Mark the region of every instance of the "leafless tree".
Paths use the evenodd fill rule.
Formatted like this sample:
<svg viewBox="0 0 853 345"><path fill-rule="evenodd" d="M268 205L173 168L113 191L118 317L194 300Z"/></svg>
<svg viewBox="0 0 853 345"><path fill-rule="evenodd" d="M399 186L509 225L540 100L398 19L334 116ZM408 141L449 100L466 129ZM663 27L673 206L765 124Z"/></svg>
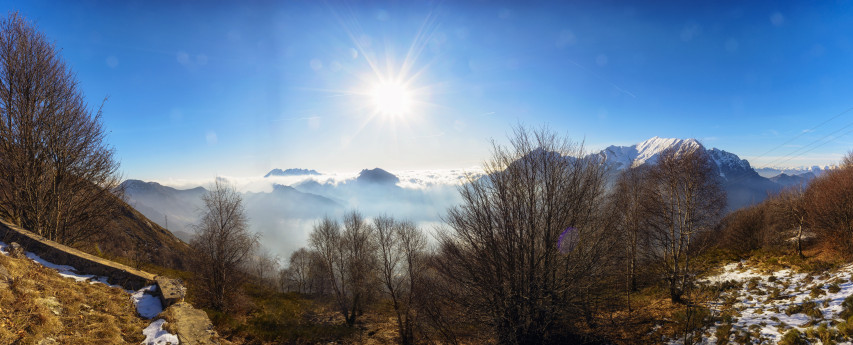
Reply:
<svg viewBox="0 0 853 345"><path fill-rule="evenodd" d="M690 262L699 245L695 240L701 232L712 230L719 221L726 203L726 195L722 188L717 171L703 148L683 146L668 149L660 154L658 163L649 170L652 191L649 198L654 231L650 233L651 246L649 251L668 284L672 301L681 302L686 289L691 286L694 272Z"/></svg>
<svg viewBox="0 0 853 345"><path fill-rule="evenodd" d="M300 248L300 249L292 253L289 259L289 263L287 269L283 270L282 281L285 281L290 290L302 293L309 293L311 261L311 254L306 248Z"/></svg>
<svg viewBox="0 0 853 345"><path fill-rule="evenodd" d="M111 222L120 211L115 192L119 186L118 163L114 158L114 150L105 143L105 132L101 124L101 108L96 111L89 108L72 71L66 66L57 49L32 25L16 13L12 13L0 22L0 216L22 227L59 242L71 245L83 244Z"/></svg>
<svg viewBox="0 0 853 345"><path fill-rule="evenodd" d="M849 254L853 248L853 191L853 165L843 165L837 169L826 172L821 176L813 180L806 191L804 197L807 215L807 221L819 236L844 252ZM843 162L853 161L853 155L848 155Z"/></svg>
<svg viewBox="0 0 853 345"><path fill-rule="evenodd" d="M591 321L597 292L605 290L607 285L599 284L609 264L608 256L614 247L603 211L605 192L603 164L596 158L584 158L582 147L559 137L546 129L530 131L522 127L515 129L508 148L493 143L492 158L485 163L483 177L471 177L459 190L462 200L461 205L450 209L445 219L448 230L439 233L439 251L436 262L437 268L442 277L451 284L450 290L458 293L458 306L473 318L481 318L496 334L499 343L515 344L557 342L552 336L572 324L565 319L584 317ZM565 242L559 243L562 234Z"/></svg>
<svg viewBox="0 0 853 345"><path fill-rule="evenodd" d="M200 297L204 304L216 310L227 310L235 293L247 279L247 274L243 271L259 243L258 235L250 233L241 196L232 185L217 178L213 185L203 197L204 207L202 217L195 226L195 234L190 244L194 252L191 265L199 280L198 288Z"/></svg>
<svg viewBox="0 0 853 345"><path fill-rule="evenodd" d="M796 239L796 251L798 256L803 257L802 247L804 228L807 219L807 209L804 197L805 191L801 185L796 187L784 190L777 196L770 199L770 204L775 215L784 222L787 227L794 230L794 236Z"/></svg>
<svg viewBox="0 0 853 345"><path fill-rule="evenodd" d="M626 293L629 303L630 310L630 294L638 289L638 263L641 258L640 252L644 247L647 232L649 225L648 220L649 216L647 208L650 189L647 185L648 170L644 166L627 169L620 174L614 187L614 191L611 195L611 213L614 217L615 226L620 240L624 246Z"/></svg>
<svg viewBox="0 0 853 345"><path fill-rule="evenodd" d="M310 239L311 248L318 252L327 270L338 307L345 319L348 326L353 326L358 316L362 314L366 303L370 298L375 280L374 272L376 263L374 243L372 239L372 228L358 211L353 211L346 214L343 219L343 232L340 224L330 218L326 217L314 226Z"/></svg>
<svg viewBox="0 0 853 345"><path fill-rule="evenodd" d="M249 262L248 270L255 278L259 284L264 285L271 288L275 288L275 285L280 268L280 258L267 250L257 247L256 252Z"/></svg>
<svg viewBox="0 0 853 345"><path fill-rule="evenodd" d="M378 253L380 276L383 286L383 291L390 299L396 315L398 329L401 344L413 344L415 340L414 329L417 316L414 306L418 299L425 266L425 258L426 238L420 230L412 223L408 221L397 221L387 216L381 216L373 219L374 234Z"/></svg>

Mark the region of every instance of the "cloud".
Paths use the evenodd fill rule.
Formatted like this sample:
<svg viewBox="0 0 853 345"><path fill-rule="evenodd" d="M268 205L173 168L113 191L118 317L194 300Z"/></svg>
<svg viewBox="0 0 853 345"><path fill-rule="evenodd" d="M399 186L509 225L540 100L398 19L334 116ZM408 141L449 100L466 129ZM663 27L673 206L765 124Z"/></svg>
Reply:
<svg viewBox="0 0 853 345"><path fill-rule="evenodd" d="M441 218L449 208L460 203L457 187L469 178L476 178L482 171L477 168L462 169L401 170L392 172L401 180L396 185L364 183L357 180L358 172L328 173L311 176L240 177L222 176L196 180L168 180L155 182L178 189L188 189L200 186L209 188L214 179L224 180L234 185L243 195L251 230L262 235L264 246L273 253L286 258L297 249L308 245L307 240L315 222L323 216L338 218L346 211L356 209L368 218L385 215L412 220L426 232L430 232L441 223ZM158 209L157 203L150 200L148 205L141 205L138 199L136 204L142 213L155 212L151 219L158 222L165 218L161 215L167 213L173 230L179 230L176 225L178 219L186 219L189 225L198 214L169 214L174 209ZM273 185L285 185L293 188L280 188L275 191ZM183 200L184 204L200 203L198 200Z"/></svg>

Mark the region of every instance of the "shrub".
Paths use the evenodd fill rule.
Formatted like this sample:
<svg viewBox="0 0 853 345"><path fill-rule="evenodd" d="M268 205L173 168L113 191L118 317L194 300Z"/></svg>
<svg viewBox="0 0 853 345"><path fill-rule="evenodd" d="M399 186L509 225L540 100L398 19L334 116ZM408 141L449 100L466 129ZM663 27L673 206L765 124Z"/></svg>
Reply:
<svg viewBox="0 0 853 345"><path fill-rule="evenodd" d="M709 308L698 306L691 306L691 307L682 309L676 312L673 316L673 318L678 326L678 330L685 330L689 332L702 328L711 320L711 313ZM689 316L688 313L688 308L689 310Z"/></svg>
<svg viewBox="0 0 853 345"><path fill-rule="evenodd" d="M824 294L825 294L825 292L818 284L810 289L810 297L814 299Z"/></svg>
<svg viewBox="0 0 853 345"><path fill-rule="evenodd" d="M853 295L851 295L844 299L844 300L841 305L842 309L838 317L847 320L853 317Z"/></svg>
<svg viewBox="0 0 853 345"><path fill-rule="evenodd" d="M785 314L789 316L793 314L801 313L811 317L814 319L819 319L823 318L823 315L817 304L813 301L807 301L800 304L792 304L785 310Z"/></svg>
<svg viewBox="0 0 853 345"><path fill-rule="evenodd" d="M835 282L828 287L828 291L831 293L835 293L839 292L841 288L837 282Z"/></svg>
<svg viewBox="0 0 853 345"><path fill-rule="evenodd" d="M797 329L792 329L785 333L778 343L780 345L808 345L807 341Z"/></svg>
<svg viewBox="0 0 853 345"><path fill-rule="evenodd" d="M728 324L723 324L717 327L715 331L715 335L717 339L716 344L721 345L727 345L729 342L729 338L731 334L732 325L727 323Z"/></svg>

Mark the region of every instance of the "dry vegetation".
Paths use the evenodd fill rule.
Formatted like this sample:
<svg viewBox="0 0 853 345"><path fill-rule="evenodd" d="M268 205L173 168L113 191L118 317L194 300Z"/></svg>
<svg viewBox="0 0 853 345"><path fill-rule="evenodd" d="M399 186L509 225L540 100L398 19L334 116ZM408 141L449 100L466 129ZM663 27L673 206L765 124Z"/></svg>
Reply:
<svg viewBox="0 0 853 345"><path fill-rule="evenodd" d="M144 338L141 331L149 324L137 316L135 307L125 291L98 283L77 282L72 279L61 277L55 270L44 267L27 259L16 259L0 254L0 265L8 270L11 280L7 287L0 286L0 344L36 344L45 339L51 338L60 344L103 344L140 343Z"/></svg>

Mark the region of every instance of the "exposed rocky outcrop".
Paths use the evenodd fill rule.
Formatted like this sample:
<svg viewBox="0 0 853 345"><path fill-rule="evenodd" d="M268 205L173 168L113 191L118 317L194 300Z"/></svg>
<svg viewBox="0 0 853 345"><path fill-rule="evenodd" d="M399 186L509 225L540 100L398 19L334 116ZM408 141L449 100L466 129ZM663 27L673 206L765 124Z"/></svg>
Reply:
<svg viewBox="0 0 853 345"><path fill-rule="evenodd" d="M231 344L220 338L217 333L213 330L213 326L210 320L204 311L195 308L185 302L179 302L166 309L161 315L168 323L163 327L172 333L177 335L181 344L186 345Z"/></svg>

